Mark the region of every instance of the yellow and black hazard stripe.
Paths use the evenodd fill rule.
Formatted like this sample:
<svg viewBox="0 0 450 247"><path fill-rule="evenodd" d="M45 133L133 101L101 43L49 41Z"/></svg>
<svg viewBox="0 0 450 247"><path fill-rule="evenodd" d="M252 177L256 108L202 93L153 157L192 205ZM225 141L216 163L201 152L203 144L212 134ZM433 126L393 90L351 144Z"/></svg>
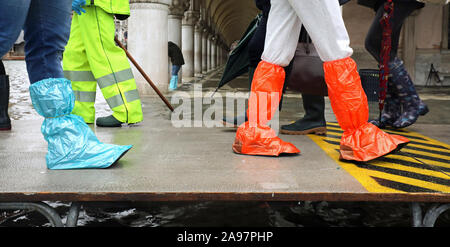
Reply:
<svg viewBox="0 0 450 247"><path fill-rule="evenodd" d="M385 130L386 132L404 136L410 139L410 143L398 152L384 156L368 162L343 161L339 159L339 147L342 131L337 123L329 123L327 125L327 136L309 135L309 137L323 149L328 155L353 176L370 192L443 192L447 193L450 192L450 146L446 144L420 134L405 129L399 130Z"/></svg>

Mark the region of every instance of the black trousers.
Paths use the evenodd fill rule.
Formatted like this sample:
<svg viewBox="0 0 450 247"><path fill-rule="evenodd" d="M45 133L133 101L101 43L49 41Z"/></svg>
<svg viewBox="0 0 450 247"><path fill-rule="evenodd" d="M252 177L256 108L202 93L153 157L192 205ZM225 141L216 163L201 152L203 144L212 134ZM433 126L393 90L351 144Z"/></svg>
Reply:
<svg viewBox="0 0 450 247"><path fill-rule="evenodd" d="M0 75L5 75L6 74L4 66L2 60L0 60Z"/></svg>
<svg viewBox="0 0 450 247"><path fill-rule="evenodd" d="M406 18L415 10L424 7L423 3L415 2L395 2L394 5L394 12L393 16L390 21L392 29L392 47L390 55L390 62L397 56L400 34L402 26ZM376 13L375 17L366 37L365 43L365 47L368 52L380 63L380 56L382 40L382 27L380 23L380 20L384 12L383 4L378 9Z"/></svg>

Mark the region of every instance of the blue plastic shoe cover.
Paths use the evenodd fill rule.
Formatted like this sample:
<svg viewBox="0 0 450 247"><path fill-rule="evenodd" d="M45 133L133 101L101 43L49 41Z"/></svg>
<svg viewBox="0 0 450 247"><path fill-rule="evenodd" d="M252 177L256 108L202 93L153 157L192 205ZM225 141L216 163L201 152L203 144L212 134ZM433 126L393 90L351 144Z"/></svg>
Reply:
<svg viewBox="0 0 450 247"><path fill-rule="evenodd" d="M89 127L80 116L71 114L75 102L75 98L70 81L64 78L49 78L37 82L31 85L29 89L33 106L38 113L45 118L41 127L41 131L45 139L48 143L48 152L46 156L46 161L48 169L71 169L94 168L106 168L112 165L126 153L133 145L121 146L117 145L101 143Z"/></svg>
<svg viewBox="0 0 450 247"><path fill-rule="evenodd" d="M178 76L177 75L173 75L171 78L169 88L170 90L174 90L177 89Z"/></svg>

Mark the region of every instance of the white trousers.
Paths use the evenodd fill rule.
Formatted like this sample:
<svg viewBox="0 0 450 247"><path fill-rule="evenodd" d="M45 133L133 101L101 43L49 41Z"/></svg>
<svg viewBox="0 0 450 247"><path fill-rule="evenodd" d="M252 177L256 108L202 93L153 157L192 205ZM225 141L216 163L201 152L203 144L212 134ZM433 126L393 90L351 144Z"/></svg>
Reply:
<svg viewBox="0 0 450 247"><path fill-rule="evenodd" d="M316 48L321 60L325 62L332 61L352 56L353 51L350 46L350 41L342 16L338 0L271 0L271 7L268 19L264 50L261 59L267 62L278 65L283 67L287 66L294 57L300 34L301 26L303 24Z"/></svg>

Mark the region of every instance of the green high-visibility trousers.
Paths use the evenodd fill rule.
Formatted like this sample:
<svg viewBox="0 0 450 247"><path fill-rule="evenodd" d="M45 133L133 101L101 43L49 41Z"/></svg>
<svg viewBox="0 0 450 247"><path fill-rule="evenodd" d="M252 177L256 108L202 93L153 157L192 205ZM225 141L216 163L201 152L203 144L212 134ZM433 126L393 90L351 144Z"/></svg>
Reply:
<svg viewBox="0 0 450 247"><path fill-rule="evenodd" d="M103 95L113 112L113 116L118 120L125 123L136 123L142 121L143 117L141 103L139 95L129 62L125 53L120 47L116 46L114 39L115 33L115 26L113 14L105 12L102 8L94 6L84 6L86 13L79 14L74 14L72 20L70 38L63 54L63 67L65 77L71 81L76 100L74 109L72 113L83 117L86 123L93 123L95 119L95 106L94 108L97 84L98 83Z"/></svg>

